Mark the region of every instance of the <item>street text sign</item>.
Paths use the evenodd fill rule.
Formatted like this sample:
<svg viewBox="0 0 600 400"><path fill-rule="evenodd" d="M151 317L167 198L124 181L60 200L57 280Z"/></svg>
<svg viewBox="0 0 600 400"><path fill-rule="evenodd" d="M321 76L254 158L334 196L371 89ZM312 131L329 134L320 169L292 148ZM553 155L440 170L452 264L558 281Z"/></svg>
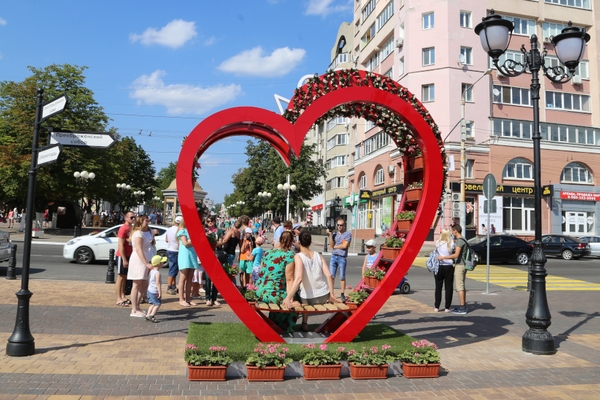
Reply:
<svg viewBox="0 0 600 400"><path fill-rule="evenodd" d="M494 175L490 173L485 176L483 183L483 193L486 199L493 199L496 193L497 185L496 180Z"/></svg>
<svg viewBox="0 0 600 400"><path fill-rule="evenodd" d="M50 133L50 144L61 144L64 146L86 147L103 148L110 147L115 141L111 134L103 132L84 132L62 131L54 131Z"/></svg>
<svg viewBox="0 0 600 400"><path fill-rule="evenodd" d="M45 164L56 162L60 154L62 145L58 144L59 145L53 145L39 148L37 155L37 165L38 167Z"/></svg>
<svg viewBox="0 0 600 400"><path fill-rule="evenodd" d="M68 100L65 94L61 96L48 102L42 105L42 115L41 122L48 118L63 111L66 106Z"/></svg>

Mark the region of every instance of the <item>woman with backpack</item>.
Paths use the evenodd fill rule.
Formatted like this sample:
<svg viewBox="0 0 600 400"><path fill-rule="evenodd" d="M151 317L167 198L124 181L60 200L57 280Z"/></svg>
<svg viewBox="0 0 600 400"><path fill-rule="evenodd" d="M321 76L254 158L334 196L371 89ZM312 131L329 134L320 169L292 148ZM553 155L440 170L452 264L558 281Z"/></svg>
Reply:
<svg viewBox="0 0 600 400"><path fill-rule="evenodd" d="M442 296L442 288L445 287L445 307L444 311L448 313L451 312L452 299L453 295L454 267L453 259L440 259L438 271L434 276L435 280L435 298L434 311L438 312L440 308ZM436 244L436 249L440 257L439 258L450 256L454 253L454 245L450 231L444 228Z"/></svg>

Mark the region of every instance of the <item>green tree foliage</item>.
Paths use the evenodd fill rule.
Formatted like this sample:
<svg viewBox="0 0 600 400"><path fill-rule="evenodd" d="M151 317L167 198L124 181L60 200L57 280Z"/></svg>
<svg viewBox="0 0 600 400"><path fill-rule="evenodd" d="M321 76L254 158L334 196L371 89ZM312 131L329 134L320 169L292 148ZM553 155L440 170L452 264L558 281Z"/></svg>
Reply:
<svg viewBox="0 0 600 400"><path fill-rule="evenodd" d="M297 187L296 191L290 191L290 211L307 207L306 201L323 192L323 187L318 181L325 176L325 169L321 163L313 159L316 151L316 145L303 144L299 159L292 158L289 169L279 155L268 142L258 141L248 141L246 148L246 154L248 158L248 167L239 170L232 178L234 193L225 196L224 202L226 206L242 201L244 205L233 208L232 214L261 215L264 210L274 210L276 214L285 215L286 201L286 192L277 189L277 185L286 182L287 174L290 173L290 182ZM264 191L272 193L271 197L267 199L260 198L257 194Z"/></svg>
<svg viewBox="0 0 600 400"><path fill-rule="evenodd" d="M81 187L73 177L73 172L85 170L96 173L96 177L85 190L86 197L95 200L102 199L113 202L117 201L116 183L124 182L142 190L156 185L154 178L155 171L149 156L130 138L120 139L115 129L108 127L109 119L100 105L95 101L93 92L84 86L85 80L83 73L86 68L67 64L59 65L54 64L41 69L28 67L32 74L21 82L6 81L0 82L0 198L6 202L20 206L25 205L27 195L28 173L31 163L37 89L44 89L44 101L51 100L63 94L67 95L69 102L64 111L44 121L41 128L39 146L48 145L48 128L52 127L56 130L111 132L117 141L113 146L107 149L95 149L80 147L64 147L56 163L45 165L37 170L36 209L41 210L49 201L62 200L77 200L81 198ZM153 194L149 193L148 198L152 198Z"/></svg>
<svg viewBox="0 0 600 400"><path fill-rule="evenodd" d="M169 187L169 186L174 179L176 179L176 175L177 163L171 161L167 167L161 169L158 173L157 177L157 181L158 187L161 191Z"/></svg>

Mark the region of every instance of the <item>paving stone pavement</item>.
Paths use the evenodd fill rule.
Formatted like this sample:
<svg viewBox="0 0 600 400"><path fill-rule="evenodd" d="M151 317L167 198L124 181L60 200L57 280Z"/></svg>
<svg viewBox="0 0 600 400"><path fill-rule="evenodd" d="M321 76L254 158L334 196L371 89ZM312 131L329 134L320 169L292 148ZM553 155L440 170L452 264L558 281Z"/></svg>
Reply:
<svg viewBox="0 0 600 400"><path fill-rule="evenodd" d="M30 323L36 346L36 355L25 357L0 356L0 399L73 399L186 398L307 399L387 399L398 398L499 399L503 398L552 399L600 399L600 315L595 292L553 292L548 294L553 314L551 330L556 339L558 352L551 356L536 356L521 351L521 337L527 329L524 318L528 292L499 288L491 295L469 291L470 314L463 316L432 312L433 290L419 290L407 295L393 295L376 316L375 321L385 323L412 336L433 341L440 347L442 370L439 379L407 379L401 376L389 376L387 380L355 381L348 377L337 381L306 381L300 377L273 383L250 383L240 377L222 382L189 382L186 377L186 367L182 357L189 321L239 321L226 304L219 308L200 306L183 309L178 306L175 296L167 296L158 314L161 323L152 324L140 318L129 318L129 309L114 305L114 285L88 282L33 280L29 284L31 292ZM0 339L6 344L14 326L17 300L14 294L20 289L21 282L0 279Z"/></svg>

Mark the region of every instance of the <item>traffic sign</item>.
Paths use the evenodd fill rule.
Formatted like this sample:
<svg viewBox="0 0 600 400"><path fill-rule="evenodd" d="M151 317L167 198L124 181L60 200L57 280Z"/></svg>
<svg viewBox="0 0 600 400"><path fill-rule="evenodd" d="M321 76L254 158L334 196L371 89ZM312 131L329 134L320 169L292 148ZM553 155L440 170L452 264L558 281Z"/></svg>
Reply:
<svg viewBox="0 0 600 400"><path fill-rule="evenodd" d="M54 131L50 133L50 144L61 144L64 146L85 147L102 148L110 147L115 141L114 137L110 134L105 132L84 132L62 131Z"/></svg>
<svg viewBox="0 0 600 400"><path fill-rule="evenodd" d="M63 93L63 95L53 100L49 101L42 105L42 115L41 122L50 117L63 111L66 106L68 101L67 97Z"/></svg>
<svg viewBox="0 0 600 400"><path fill-rule="evenodd" d="M59 143L58 145L53 145L39 148L37 155L37 165L38 167L45 164L56 162L60 154L62 147Z"/></svg>
<svg viewBox="0 0 600 400"><path fill-rule="evenodd" d="M483 193L486 199L493 199L496 193L497 187L497 185L496 180L494 175L490 173L485 176L483 183Z"/></svg>

